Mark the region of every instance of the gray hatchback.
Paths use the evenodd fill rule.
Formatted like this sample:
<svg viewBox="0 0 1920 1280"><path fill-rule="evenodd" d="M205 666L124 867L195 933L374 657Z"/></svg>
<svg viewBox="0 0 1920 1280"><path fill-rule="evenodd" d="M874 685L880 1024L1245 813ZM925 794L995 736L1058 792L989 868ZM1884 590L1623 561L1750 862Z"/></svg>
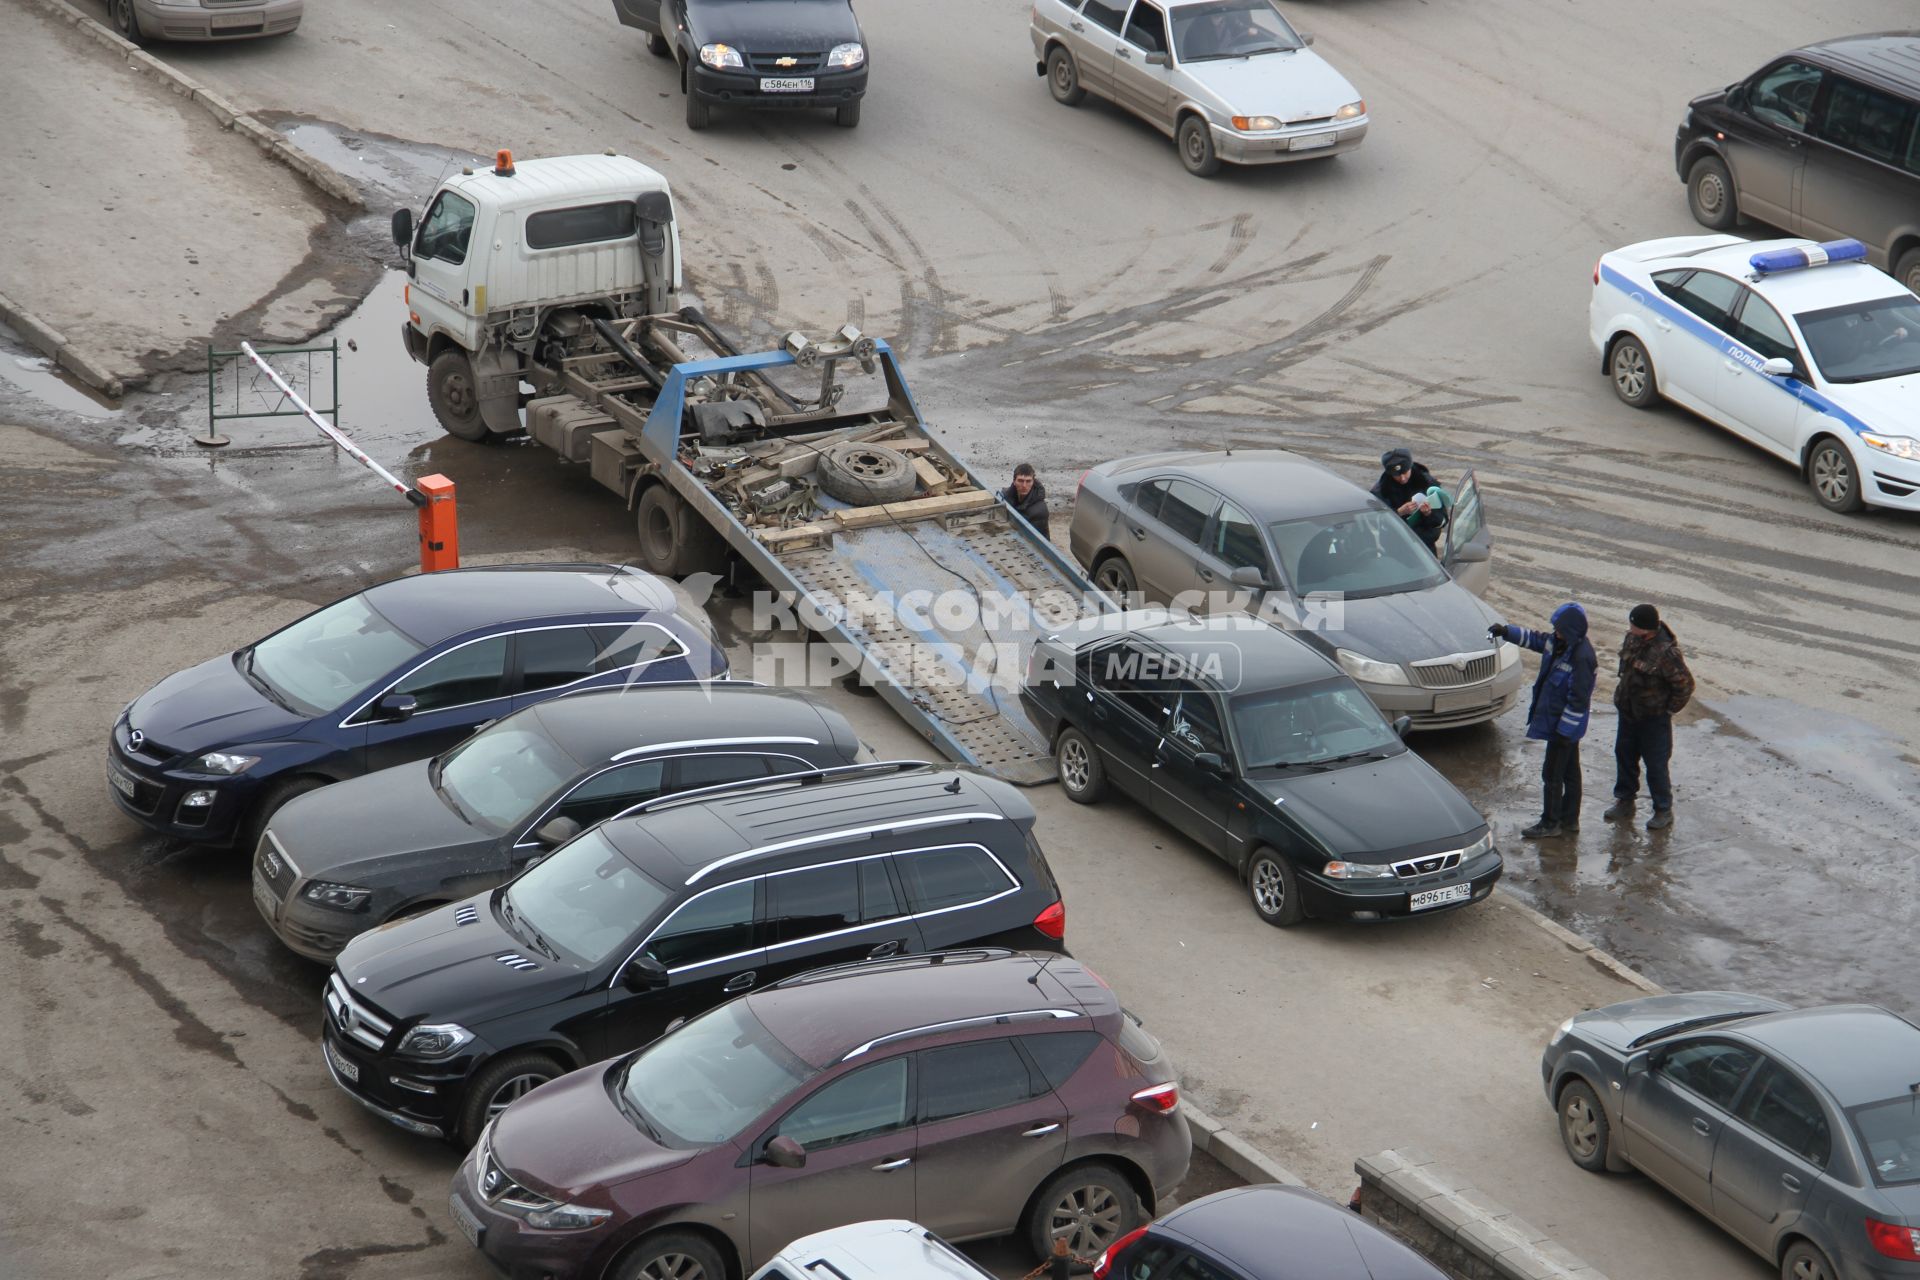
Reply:
<svg viewBox="0 0 1920 1280"><path fill-rule="evenodd" d="M1070 526L1070 549L1102 589L1114 596L1180 604L1203 614L1243 608L1287 628L1332 658L1390 718L1408 716L1414 729L1446 728L1492 720L1515 703L1524 676L1515 647L1487 638L1496 613L1476 597L1490 578L1490 539L1472 472L1461 478L1436 557L1395 513L1368 492L1305 457L1281 450L1150 454L1101 464L1083 475Z"/></svg>
<svg viewBox="0 0 1920 1280"><path fill-rule="evenodd" d="M589 691L537 704L495 722L439 756L382 770L301 795L276 813L254 853L253 884L257 908L287 947L314 960L330 961L353 937L384 922L459 900L508 880L586 827L663 794L855 763L863 749L845 718L794 693L740 681Z"/></svg>
<svg viewBox="0 0 1920 1280"><path fill-rule="evenodd" d="M1847 1004L1794 1010L1772 999L1729 992L1698 992L1633 1000L1575 1015L1555 1030L1542 1059L1543 1078L1569 1156L1589 1171L1639 1169L1779 1267L1784 1280L1911 1280L1920 1270L1920 1027L1879 1007Z"/></svg>

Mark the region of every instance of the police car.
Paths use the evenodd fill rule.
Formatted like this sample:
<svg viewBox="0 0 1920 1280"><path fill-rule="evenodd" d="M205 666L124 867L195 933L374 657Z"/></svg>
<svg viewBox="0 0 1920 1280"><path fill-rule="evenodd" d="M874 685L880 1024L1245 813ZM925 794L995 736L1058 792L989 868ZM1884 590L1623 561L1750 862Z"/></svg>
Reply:
<svg viewBox="0 0 1920 1280"><path fill-rule="evenodd" d="M1618 396L1642 409L1664 396L1801 468L1819 502L1832 511L1855 512L1867 505L1920 511L1920 299L1867 262L1861 242L1790 239L1750 242L1728 234L1671 238L1638 243L1605 254L1596 265L1590 315L1591 337Z"/></svg>

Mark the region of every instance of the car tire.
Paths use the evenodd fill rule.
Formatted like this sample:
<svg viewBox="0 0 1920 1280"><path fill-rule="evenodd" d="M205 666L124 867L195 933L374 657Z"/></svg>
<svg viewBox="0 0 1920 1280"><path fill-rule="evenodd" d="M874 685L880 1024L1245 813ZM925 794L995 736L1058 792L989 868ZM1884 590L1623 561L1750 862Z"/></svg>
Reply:
<svg viewBox="0 0 1920 1280"><path fill-rule="evenodd" d="M699 131L706 129L711 121L711 106L689 89L686 94L685 114L686 124L690 130Z"/></svg>
<svg viewBox="0 0 1920 1280"><path fill-rule="evenodd" d="M1801 1240L1793 1242L1782 1257L1780 1274L1783 1280L1840 1280L1840 1274L1822 1250L1808 1241Z"/></svg>
<svg viewBox="0 0 1920 1280"><path fill-rule="evenodd" d="M1897 281L1912 292L1920 293L1920 246L1901 253L1895 265L1893 273Z"/></svg>
<svg viewBox="0 0 1920 1280"><path fill-rule="evenodd" d="M1582 1169L1596 1173L1605 1172L1610 1144L1610 1126L1604 1109L1593 1089L1583 1080L1575 1079L1564 1086L1559 1095L1556 1110L1562 1143L1571 1160Z"/></svg>
<svg viewBox="0 0 1920 1280"><path fill-rule="evenodd" d="M1069 51L1063 47L1057 45L1049 53L1046 60L1047 81L1050 92L1055 101L1065 106L1076 107L1084 103L1086 92L1079 82L1077 64Z"/></svg>
<svg viewBox="0 0 1920 1280"><path fill-rule="evenodd" d="M669 57L671 53L671 46L663 34L649 33L646 37L646 47L649 53L657 57Z"/></svg>
<svg viewBox="0 0 1920 1280"><path fill-rule="evenodd" d="M148 41L140 24L133 0L109 0L108 9L115 28L124 38L137 45L142 45Z"/></svg>
<svg viewBox="0 0 1920 1280"><path fill-rule="evenodd" d="M918 475L904 452L880 444L847 442L829 448L819 455L815 474L816 484L828 495L856 506L874 506L900 501L911 496L918 484Z"/></svg>
<svg viewBox="0 0 1920 1280"><path fill-rule="evenodd" d="M728 1270L720 1252L708 1241L692 1233L668 1231L642 1239L625 1254L612 1274L615 1280L727 1280Z"/></svg>
<svg viewBox="0 0 1920 1280"><path fill-rule="evenodd" d="M834 113L835 123L838 127L849 129L856 128L859 124L861 116L861 102L857 100L837 106Z"/></svg>
<svg viewBox="0 0 1920 1280"><path fill-rule="evenodd" d="M1806 475L1817 501L1828 510L1844 514L1858 513L1865 507L1858 467L1847 448L1833 437L1824 437L1816 441L1808 456Z"/></svg>
<svg viewBox="0 0 1920 1280"><path fill-rule="evenodd" d="M678 578L701 572L720 573L725 567L725 543L677 493L661 482L649 485L642 493L636 505L636 528L641 566L655 575Z"/></svg>
<svg viewBox="0 0 1920 1280"><path fill-rule="evenodd" d="M242 855L251 859L274 815L289 802L298 796L328 785L330 779L312 776L302 776L281 780L271 784L254 804L239 828L237 846Z"/></svg>
<svg viewBox="0 0 1920 1280"><path fill-rule="evenodd" d="M1146 1216L1137 1194L1124 1174L1109 1164L1096 1161L1060 1171L1043 1183L1030 1202L1021 1231L1035 1259L1050 1260L1055 1233L1065 1235L1074 1256L1094 1258L1121 1237L1145 1224Z"/></svg>
<svg viewBox="0 0 1920 1280"><path fill-rule="evenodd" d="M1272 849L1257 849L1248 863L1246 878L1250 900L1257 915L1271 926L1285 928L1299 924L1306 917L1296 875L1286 858Z"/></svg>
<svg viewBox="0 0 1920 1280"><path fill-rule="evenodd" d="M1208 178L1218 173L1221 163L1212 140L1210 127L1198 116L1188 115L1181 121L1176 134L1177 148L1183 165L1189 173L1197 177Z"/></svg>
<svg viewBox="0 0 1920 1280"><path fill-rule="evenodd" d="M548 1055L536 1052L522 1052L505 1055L490 1062L468 1081L460 1111L457 1139L463 1149L472 1147L489 1121L514 1101L566 1072Z"/></svg>
<svg viewBox="0 0 1920 1280"><path fill-rule="evenodd" d="M430 405L437 420L450 435L471 442L480 442L488 437L489 431L481 413L475 378L467 354L457 349L448 349L433 359L428 371L428 392Z"/></svg>
<svg viewBox="0 0 1920 1280"><path fill-rule="evenodd" d="M1067 728L1060 734L1055 746L1057 774L1063 790L1069 799L1079 804L1094 804L1104 797L1107 787L1104 766L1092 741L1078 729Z"/></svg>
<svg viewBox="0 0 1920 1280"><path fill-rule="evenodd" d="M1616 339L1608 355L1607 372L1616 395L1627 405L1643 409L1652 406L1659 398L1657 376L1649 354L1640 340L1630 335L1622 335Z"/></svg>
<svg viewBox="0 0 1920 1280"><path fill-rule="evenodd" d="M1137 579L1125 557L1118 553L1114 553L1097 562L1093 570L1093 578L1095 585L1108 594L1118 598L1124 608L1129 598L1138 594L1139 590Z"/></svg>
<svg viewBox="0 0 1920 1280"><path fill-rule="evenodd" d="M1697 222L1713 230L1725 231L1737 226L1741 221L1735 187L1727 166L1718 156L1708 155L1696 160L1688 171L1687 190L1689 207Z"/></svg>

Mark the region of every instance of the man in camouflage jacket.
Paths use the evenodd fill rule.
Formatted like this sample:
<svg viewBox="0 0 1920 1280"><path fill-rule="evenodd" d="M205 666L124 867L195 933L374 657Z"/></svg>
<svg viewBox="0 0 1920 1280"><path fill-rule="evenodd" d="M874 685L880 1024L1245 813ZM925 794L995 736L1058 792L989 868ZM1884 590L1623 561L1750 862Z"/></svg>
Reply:
<svg viewBox="0 0 1920 1280"><path fill-rule="evenodd" d="M1669 766L1672 748L1672 717L1690 701L1695 685L1675 635L1651 604L1639 604L1629 612L1629 630L1621 645L1614 701L1617 712L1615 803L1602 814L1607 821L1631 820L1634 812L1643 763L1655 812L1646 824L1651 831L1672 826L1672 798Z"/></svg>

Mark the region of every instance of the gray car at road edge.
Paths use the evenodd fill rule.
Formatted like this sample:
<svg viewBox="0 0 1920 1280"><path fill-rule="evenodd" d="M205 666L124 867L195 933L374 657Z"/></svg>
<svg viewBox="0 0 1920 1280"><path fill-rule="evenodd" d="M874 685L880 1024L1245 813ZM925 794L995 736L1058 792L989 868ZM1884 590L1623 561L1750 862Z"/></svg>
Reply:
<svg viewBox="0 0 1920 1280"><path fill-rule="evenodd" d="M1783 1280L1909 1280L1920 1275L1920 1027L1887 1010L1864 1004L1793 1009L1768 997L1709 991L1637 999L1577 1014L1554 1031L1542 1059L1542 1078L1570 1159L1589 1172L1640 1170L1779 1268Z"/></svg>
<svg viewBox="0 0 1920 1280"><path fill-rule="evenodd" d="M1436 558L1400 518L1371 494L1318 464L1283 449L1148 454L1096 465L1081 478L1069 533L1071 551L1103 591L1117 599L1199 604L1193 613L1242 608L1284 626L1331 657L1391 719L1406 715L1415 730L1450 728L1493 720L1519 699L1524 677L1517 648L1487 638L1497 613L1478 599L1491 574L1490 538L1473 473L1462 476Z"/></svg>
<svg viewBox="0 0 1920 1280"><path fill-rule="evenodd" d="M1332 157L1356 148L1370 126L1365 102L1346 78L1308 48L1314 37L1296 32L1269 0L1033 0L1030 26L1037 67L1057 103L1077 107L1089 92L1138 116L1175 140L1181 162L1194 176L1212 177L1224 162L1253 165Z"/></svg>

